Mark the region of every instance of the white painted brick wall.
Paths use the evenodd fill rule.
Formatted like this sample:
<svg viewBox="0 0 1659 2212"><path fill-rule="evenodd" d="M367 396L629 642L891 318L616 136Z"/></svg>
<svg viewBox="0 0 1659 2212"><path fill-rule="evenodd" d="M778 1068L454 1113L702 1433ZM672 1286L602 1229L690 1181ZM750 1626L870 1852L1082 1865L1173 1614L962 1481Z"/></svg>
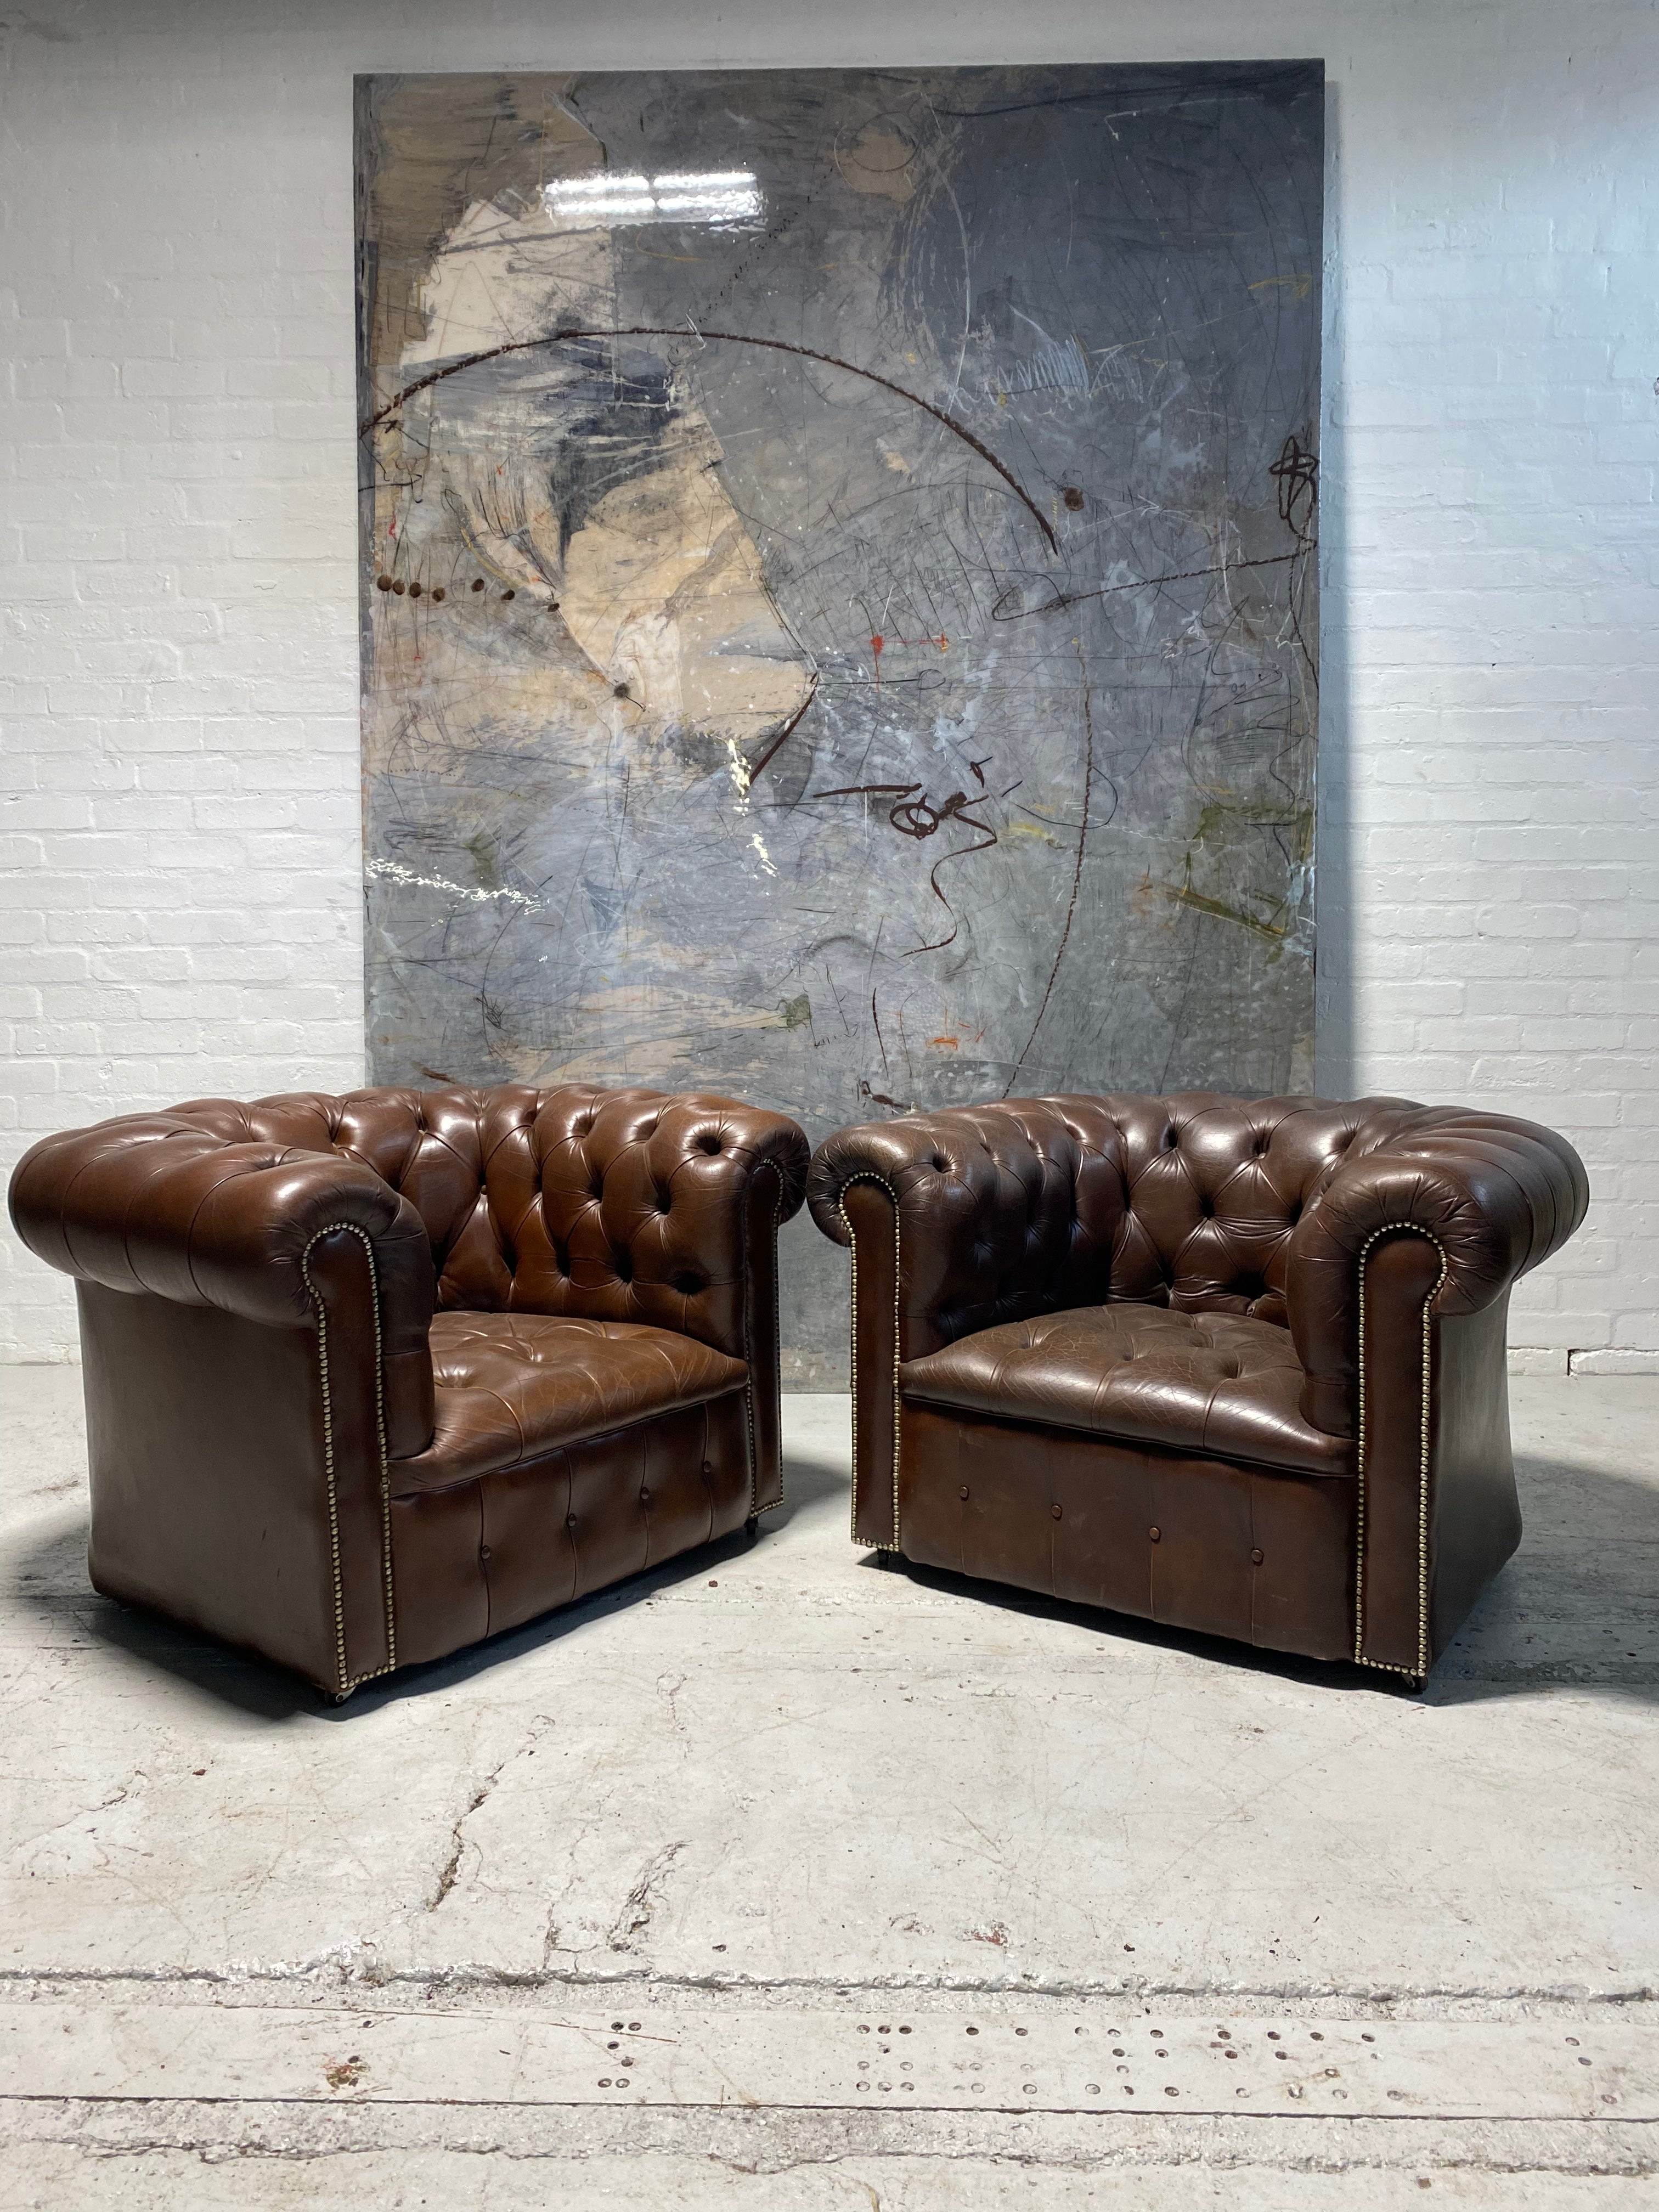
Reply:
<svg viewBox="0 0 1659 2212"><path fill-rule="evenodd" d="M349 1084L362 1076L349 109L353 70L1324 55L1329 72L1321 1086L1494 1103L1555 1123L1585 1152L1596 1194L1591 1228L1518 1298L1513 1336L1536 1364L1659 1365L1659 1103L1654 736L1659 569L1659 12L1643 0L1120 0L1111 6L982 0L738 0L701 12L661 0L27 0L0 29L0 605L1 1013L8 1053L0 1170L40 1132L187 1095ZM0 1243L0 1358L73 1356L69 1285Z"/></svg>

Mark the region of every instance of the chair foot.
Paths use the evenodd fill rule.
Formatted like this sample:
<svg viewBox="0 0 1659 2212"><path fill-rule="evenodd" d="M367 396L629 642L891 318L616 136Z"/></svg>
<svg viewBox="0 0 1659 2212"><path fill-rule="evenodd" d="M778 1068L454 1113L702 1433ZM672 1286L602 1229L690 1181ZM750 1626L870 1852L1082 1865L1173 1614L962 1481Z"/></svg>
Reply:
<svg viewBox="0 0 1659 2212"><path fill-rule="evenodd" d="M891 1548L877 1547L873 1554L875 1565L879 1569L896 1571L900 1565L902 1554Z"/></svg>
<svg viewBox="0 0 1659 2212"><path fill-rule="evenodd" d="M757 1540L760 1529L759 1514L751 1514L745 1521L744 1533L747 1543L751 1546Z"/></svg>

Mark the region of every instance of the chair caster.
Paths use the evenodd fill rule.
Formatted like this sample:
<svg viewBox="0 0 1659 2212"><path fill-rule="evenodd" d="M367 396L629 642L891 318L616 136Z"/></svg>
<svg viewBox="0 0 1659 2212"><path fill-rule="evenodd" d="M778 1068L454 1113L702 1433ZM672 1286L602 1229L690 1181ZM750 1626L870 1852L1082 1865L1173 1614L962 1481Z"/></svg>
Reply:
<svg viewBox="0 0 1659 2212"><path fill-rule="evenodd" d="M761 1529L758 1514L752 1514L746 1520L744 1525L744 1533L746 1543L752 1547L757 1540Z"/></svg>

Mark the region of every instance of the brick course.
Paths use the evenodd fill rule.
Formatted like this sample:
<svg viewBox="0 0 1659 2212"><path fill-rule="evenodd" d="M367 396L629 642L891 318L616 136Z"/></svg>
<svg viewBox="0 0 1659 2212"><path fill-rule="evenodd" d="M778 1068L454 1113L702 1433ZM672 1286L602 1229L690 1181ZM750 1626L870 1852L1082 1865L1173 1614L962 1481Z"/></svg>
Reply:
<svg viewBox="0 0 1659 2212"><path fill-rule="evenodd" d="M937 8L732 0L714 15L641 0L568 15L518 0L294 0L277 9L146 0L33 0L0 34L5 110L0 262L0 1029L13 1070L0 1101L0 1170L40 1132L186 1095L350 1085L362 1076L349 132L353 70L1324 54L1332 87L1328 197L1320 1086L1497 1104L1556 1123L1583 1150L1595 1194L1590 1228L1516 1298L1512 1337L1534 1367L1659 1368L1659 1178L1644 1141L1659 1121L1659 861L1654 852L1659 422L1659 21L1648 0L1474 0L1449 8L1410 0L1120 0L1108 11L1032 0L1014 15L975 0ZM73 1357L70 1285L29 1259L0 1239L0 1358Z"/></svg>

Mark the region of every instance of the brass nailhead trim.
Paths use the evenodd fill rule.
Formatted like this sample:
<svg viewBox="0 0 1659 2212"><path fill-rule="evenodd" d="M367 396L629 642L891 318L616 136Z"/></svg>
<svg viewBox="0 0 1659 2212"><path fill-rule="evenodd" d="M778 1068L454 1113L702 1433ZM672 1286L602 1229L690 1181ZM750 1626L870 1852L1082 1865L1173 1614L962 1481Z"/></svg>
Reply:
<svg viewBox="0 0 1659 2212"><path fill-rule="evenodd" d="M750 1477L750 1516L758 1513L758 1464L754 1413L754 1370L752 1341L750 1332L749 1259L745 1239L744 1318L745 1352L750 1376L745 1392L745 1412ZM776 1242L783 1189L783 1178L775 1162L767 1161L757 1172L769 1169L776 1188L771 1223L773 1296L772 1321L775 1376L781 1367L781 1331ZM764 1510L772 1510L783 1503L781 1441L780 1423L779 1497Z"/></svg>
<svg viewBox="0 0 1659 2212"><path fill-rule="evenodd" d="M301 1255L301 1275L316 1310L325 1449L325 1473L331 1547L337 1688L334 1695L342 1700L363 1682L396 1669L395 1598L392 1566L388 1464L384 1400L384 1361L379 1281L372 1241L367 1231L356 1224L337 1221L317 1231ZM382 1563L388 1657L386 1664L352 1679L348 1676L325 1307L310 1273L310 1255L317 1242L328 1235L343 1232L356 1236L364 1247L369 1269L375 1346L376 1413L382 1519Z"/></svg>
<svg viewBox="0 0 1659 2212"><path fill-rule="evenodd" d="M1431 1231L1410 1222L1386 1224L1371 1233L1360 1250L1358 1268L1358 1449L1357 1546L1354 1656L1357 1663L1421 1682L1429 1671L1429 1551L1431 1352L1431 1307L1449 1273L1449 1260L1443 1246ZM1366 1514L1365 1336L1366 1265L1371 1249L1381 1238L1397 1232L1421 1236L1433 1245L1442 1262L1438 1277L1424 1298L1421 1316L1421 1377L1419 1420L1418 1665L1415 1670L1367 1657L1363 1650Z"/></svg>
<svg viewBox="0 0 1659 2212"><path fill-rule="evenodd" d="M864 1171L848 1178L838 1200L837 1210L847 1229L851 1260L851 1327L850 1374L852 1412L852 1540L868 1547L884 1548L878 1540L860 1538L857 1528L859 1493L857 1318L858 1311L858 1261L856 1240L845 1208L845 1193L858 1183L868 1182L882 1188L892 1200L894 1220L894 1351L893 1358L892 1549L900 1549L899 1487L901 1401L899 1377L900 1304L900 1232L898 1194L890 1182L875 1171Z"/></svg>

